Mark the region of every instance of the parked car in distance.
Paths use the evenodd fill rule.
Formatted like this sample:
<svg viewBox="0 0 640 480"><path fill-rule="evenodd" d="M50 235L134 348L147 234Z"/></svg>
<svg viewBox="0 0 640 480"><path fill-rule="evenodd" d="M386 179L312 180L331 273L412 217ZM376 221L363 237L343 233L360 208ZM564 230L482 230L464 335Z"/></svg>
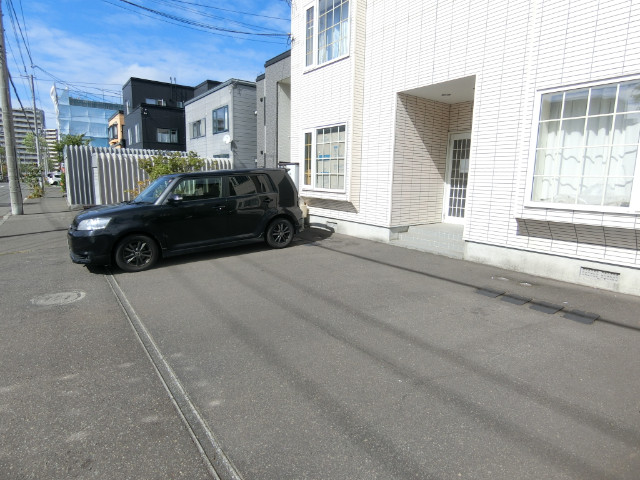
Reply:
<svg viewBox="0 0 640 480"><path fill-rule="evenodd" d="M61 172L57 171L53 172L49 172L47 175L47 180L50 185L59 185L61 180Z"/></svg>
<svg viewBox="0 0 640 480"><path fill-rule="evenodd" d="M304 224L296 187L285 168L217 171L166 175L155 180L134 200L116 205L99 206L78 214L68 229L68 242L72 261L79 264L110 265L114 263L123 270L130 272L142 271L154 265L159 258L188 253L260 239L264 239L271 248L282 248L288 246L296 233L303 230Z"/></svg>

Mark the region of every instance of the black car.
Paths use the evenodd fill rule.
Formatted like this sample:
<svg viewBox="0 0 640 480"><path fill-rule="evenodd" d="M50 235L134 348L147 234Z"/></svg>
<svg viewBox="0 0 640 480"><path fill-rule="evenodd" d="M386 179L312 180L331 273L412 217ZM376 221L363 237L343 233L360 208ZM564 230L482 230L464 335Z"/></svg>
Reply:
<svg viewBox="0 0 640 480"><path fill-rule="evenodd" d="M263 238L270 247L281 248L288 246L296 233L303 230L304 225L296 187L285 169L250 169L176 174L163 176L154 181L132 201L116 205L99 206L78 214L67 231L71 260L78 264L110 265L114 262L122 269L130 272L141 271L151 267L159 258L200 251L214 247Z"/></svg>

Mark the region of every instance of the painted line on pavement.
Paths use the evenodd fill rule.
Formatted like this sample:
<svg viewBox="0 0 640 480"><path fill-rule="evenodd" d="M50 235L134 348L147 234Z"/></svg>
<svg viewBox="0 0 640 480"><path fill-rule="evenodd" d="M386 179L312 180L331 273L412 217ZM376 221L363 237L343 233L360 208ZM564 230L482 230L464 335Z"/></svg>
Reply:
<svg viewBox="0 0 640 480"><path fill-rule="evenodd" d="M191 401L187 393L172 368L165 359L150 333L129 302L113 275L105 273L105 278L113 291L138 339L140 341L160 378L182 420L196 445L207 468L212 476L217 480L244 480L230 460L224 453L205 421Z"/></svg>

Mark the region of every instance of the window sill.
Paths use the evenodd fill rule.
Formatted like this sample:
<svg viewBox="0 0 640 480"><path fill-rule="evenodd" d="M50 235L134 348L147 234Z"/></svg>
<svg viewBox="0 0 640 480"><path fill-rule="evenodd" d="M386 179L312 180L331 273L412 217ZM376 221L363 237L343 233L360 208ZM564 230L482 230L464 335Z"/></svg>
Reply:
<svg viewBox="0 0 640 480"><path fill-rule="evenodd" d="M320 189L308 187L302 187L300 191L300 195L312 197L323 198L342 199L346 199L347 195L346 190L336 190Z"/></svg>
<svg viewBox="0 0 640 480"><path fill-rule="evenodd" d="M599 213L597 214L610 213L636 215L640 214L640 210L625 206L608 206L588 205L576 204L554 203L535 202L527 201L524 205L525 210L529 210L533 211L538 210L550 210L586 212Z"/></svg>
<svg viewBox="0 0 640 480"><path fill-rule="evenodd" d="M342 56L323 63L318 65L319 64L315 64L308 66L304 66L303 74L307 74L337 63L342 61L350 57L348 53L347 55Z"/></svg>
<svg viewBox="0 0 640 480"><path fill-rule="evenodd" d="M627 229L640 229L640 212L634 211L625 207L602 207L552 204L544 205L538 204L526 204L520 214L515 215L517 220L528 220L549 222L578 225L588 225Z"/></svg>

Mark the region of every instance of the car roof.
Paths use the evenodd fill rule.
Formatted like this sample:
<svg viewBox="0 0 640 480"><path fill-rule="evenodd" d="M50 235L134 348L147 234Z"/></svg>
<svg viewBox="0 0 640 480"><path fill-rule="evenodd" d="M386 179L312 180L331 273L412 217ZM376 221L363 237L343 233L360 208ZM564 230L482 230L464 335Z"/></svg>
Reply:
<svg viewBox="0 0 640 480"><path fill-rule="evenodd" d="M247 168L245 169L238 169L216 170L205 171L195 172L190 172L170 174L166 175L168 177L195 177L215 175L226 175L239 174L258 173L281 172L286 170L279 168Z"/></svg>

